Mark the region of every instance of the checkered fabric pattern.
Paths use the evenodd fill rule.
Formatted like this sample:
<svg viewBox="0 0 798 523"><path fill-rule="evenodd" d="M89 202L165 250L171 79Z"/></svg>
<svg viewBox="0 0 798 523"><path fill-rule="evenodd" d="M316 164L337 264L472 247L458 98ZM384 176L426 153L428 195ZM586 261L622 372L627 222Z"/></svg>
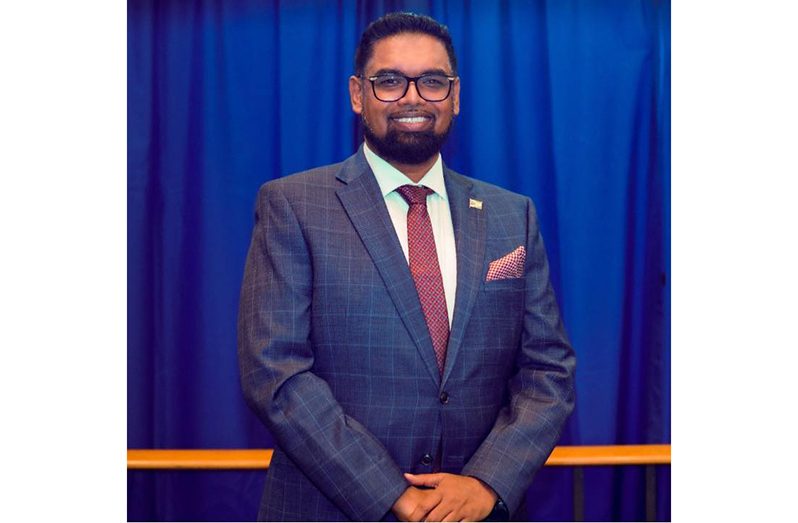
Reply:
<svg viewBox="0 0 798 523"><path fill-rule="evenodd" d="M240 373L244 397L274 438L274 454L266 477L258 517L262 521L395 521L391 506L408 487L403 473L430 474L439 462L441 472L474 476L492 487L516 516L532 479L554 447L574 401L573 382L574 355L561 322L533 203L527 198L443 168L457 249L457 288L443 375L439 372L432 341L416 286L381 190L361 150L347 161L270 181L261 188L255 208L255 223L241 290L238 331ZM500 258L524 244L527 258L523 277L486 282L490 262Z"/></svg>
<svg viewBox="0 0 798 523"><path fill-rule="evenodd" d="M525 247L521 245L510 253L490 263L486 277L486 281L491 281L512 278L519 278L523 276L524 267L526 255Z"/></svg>
<svg viewBox="0 0 798 523"><path fill-rule="evenodd" d="M427 210L426 201L428 195L434 193L432 189L422 186L405 185L395 189L409 204L407 219L409 265L432 341L439 371L443 372L449 333L448 313L443 284L430 218Z"/></svg>

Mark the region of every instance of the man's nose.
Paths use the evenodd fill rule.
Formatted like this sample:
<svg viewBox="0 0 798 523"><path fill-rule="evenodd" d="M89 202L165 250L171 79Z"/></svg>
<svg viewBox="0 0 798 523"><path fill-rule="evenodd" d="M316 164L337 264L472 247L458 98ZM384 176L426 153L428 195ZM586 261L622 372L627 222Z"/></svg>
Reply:
<svg viewBox="0 0 798 523"><path fill-rule="evenodd" d="M408 84L408 88L406 93L404 97L399 100L400 103L414 104L423 103L423 98L419 95L416 84L416 80L410 80Z"/></svg>

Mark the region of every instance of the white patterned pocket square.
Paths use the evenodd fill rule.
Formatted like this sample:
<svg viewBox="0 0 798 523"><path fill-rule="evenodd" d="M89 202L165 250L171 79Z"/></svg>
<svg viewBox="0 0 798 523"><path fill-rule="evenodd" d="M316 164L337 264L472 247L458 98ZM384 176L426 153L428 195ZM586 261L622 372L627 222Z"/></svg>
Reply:
<svg viewBox="0 0 798 523"><path fill-rule="evenodd" d="M521 245L508 254L490 263L485 282L514 278L519 278L523 276L525 261L525 247Z"/></svg>

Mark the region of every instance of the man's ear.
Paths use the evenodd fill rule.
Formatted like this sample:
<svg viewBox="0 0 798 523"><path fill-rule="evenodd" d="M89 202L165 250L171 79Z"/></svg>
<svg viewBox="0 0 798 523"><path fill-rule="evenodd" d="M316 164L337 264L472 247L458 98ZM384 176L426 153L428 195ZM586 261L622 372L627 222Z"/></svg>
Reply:
<svg viewBox="0 0 798 523"><path fill-rule="evenodd" d="M357 114L361 114L363 109L363 93L361 81L357 76L350 76L349 81L349 85L350 101L353 112Z"/></svg>
<svg viewBox="0 0 798 523"><path fill-rule="evenodd" d="M458 76L454 81L452 97L453 97L453 114L458 115L460 111L460 79Z"/></svg>

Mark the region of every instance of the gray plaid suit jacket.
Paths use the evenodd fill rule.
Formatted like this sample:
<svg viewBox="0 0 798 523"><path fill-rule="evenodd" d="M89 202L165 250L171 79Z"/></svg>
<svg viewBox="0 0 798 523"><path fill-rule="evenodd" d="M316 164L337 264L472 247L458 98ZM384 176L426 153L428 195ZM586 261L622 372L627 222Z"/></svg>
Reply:
<svg viewBox="0 0 798 523"><path fill-rule="evenodd" d="M443 168L456 239L458 280L454 313L444 372L441 379L413 280L378 186L361 150L345 161L268 182L260 189L240 300L238 342L242 388L248 403L277 440L258 516L262 520L391 520L391 506L408 485L402 472L429 473L437 463L441 471L474 476L489 484L513 511L520 505L533 476L552 451L574 403L573 378L575 357L562 324L549 277L547 260L533 203L529 199ZM521 246L526 246L525 277L485 282L489 263ZM469 204L471 199L483 202L481 209Z"/></svg>

